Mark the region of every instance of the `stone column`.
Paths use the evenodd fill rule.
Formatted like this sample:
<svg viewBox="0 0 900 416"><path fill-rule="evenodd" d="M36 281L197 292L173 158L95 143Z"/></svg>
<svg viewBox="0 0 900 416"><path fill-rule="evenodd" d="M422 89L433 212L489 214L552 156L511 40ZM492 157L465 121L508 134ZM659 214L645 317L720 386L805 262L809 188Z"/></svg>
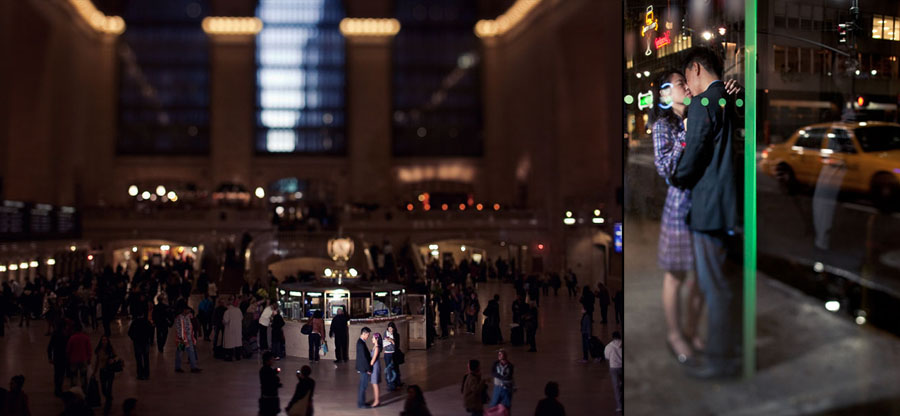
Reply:
<svg viewBox="0 0 900 416"><path fill-rule="evenodd" d="M224 182L242 184L252 191L256 187L264 184L251 183L251 170L252 160L255 150L255 130L256 90L255 35L210 35L210 151L211 183L205 184L212 189Z"/></svg>

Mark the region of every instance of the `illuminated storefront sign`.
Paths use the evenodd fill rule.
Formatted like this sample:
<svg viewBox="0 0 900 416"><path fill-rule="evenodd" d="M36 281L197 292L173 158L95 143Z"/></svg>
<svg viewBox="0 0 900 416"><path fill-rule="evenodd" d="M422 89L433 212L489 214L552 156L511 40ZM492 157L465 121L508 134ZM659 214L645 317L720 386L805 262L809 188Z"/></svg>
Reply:
<svg viewBox="0 0 900 416"><path fill-rule="evenodd" d="M638 94L638 109L643 110L652 107L653 103L652 91L647 91L646 93L640 92Z"/></svg>
<svg viewBox="0 0 900 416"><path fill-rule="evenodd" d="M653 6L652 6L648 6L645 15L644 24L642 28L642 37L646 35L649 31L658 29L658 20L654 17ZM651 40L648 36L647 43L647 48L645 52L646 57L652 55L651 44Z"/></svg>
<svg viewBox="0 0 900 416"><path fill-rule="evenodd" d="M623 251L623 240L622 223L614 223L614 248L615 252L620 253Z"/></svg>
<svg viewBox="0 0 900 416"><path fill-rule="evenodd" d="M658 37L655 41L655 45L656 49L658 49L662 47L671 43L670 35L670 31L666 31L664 35L662 37Z"/></svg>

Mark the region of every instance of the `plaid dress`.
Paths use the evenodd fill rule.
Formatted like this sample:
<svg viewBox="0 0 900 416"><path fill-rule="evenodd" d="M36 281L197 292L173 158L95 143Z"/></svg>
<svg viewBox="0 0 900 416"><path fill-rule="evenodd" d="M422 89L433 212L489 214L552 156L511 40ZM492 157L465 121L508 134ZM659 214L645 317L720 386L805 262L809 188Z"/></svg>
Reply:
<svg viewBox="0 0 900 416"><path fill-rule="evenodd" d="M660 268L667 271L689 271L694 269L694 256L690 231L685 221L691 206L690 190L683 190L669 185L662 216L658 250L658 263ZM667 120L661 119L655 122L652 129L654 142L655 164L658 173L663 177L668 179L674 172L685 145L685 131L681 122L674 125Z"/></svg>

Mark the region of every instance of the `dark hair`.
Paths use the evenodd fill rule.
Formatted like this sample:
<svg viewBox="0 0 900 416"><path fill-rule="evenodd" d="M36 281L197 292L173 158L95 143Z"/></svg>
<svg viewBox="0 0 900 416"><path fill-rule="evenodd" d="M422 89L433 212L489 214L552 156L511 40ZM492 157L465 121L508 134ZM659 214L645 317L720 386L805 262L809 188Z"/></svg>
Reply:
<svg viewBox="0 0 900 416"><path fill-rule="evenodd" d="M681 65L682 71L686 71L694 63L698 63L705 69L713 74L718 78L722 78L724 66L723 62L719 55L713 49L706 47L693 47L688 52Z"/></svg>
<svg viewBox="0 0 900 416"><path fill-rule="evenodd" d="M392 321L388 323L387 327L389 328L393 328L395 334L399 334L398 330L394 322ZM399 343L399 340L398 341Z"/></svg>
<svg viewBox="0 0 900 416"><path fill-rule="evenodd" d="M499 301L500 297L500 295L499 294L495 294L493 298L493 300L498 301Z"/></svg>
<svg viewBox="0 0 900 416"><path fill-rule="evenodd" d="M11 378L11 382L15 385L18 386L19 391L20 390L24 387L25 379L24 375L16 375Z"/></svg>
<svg viewBox="0 0 900 416"><path fill-rule="evenodd" d="M612 334L612 338L615 339L621 339L621 335L618 331L614 331Z"/></svg>
<svg viewBox="0 0 900 416"><path fill-rule="evenodd" d="M480 361L478 360L474 360L474 359L469 361L469 367L471 371L478 371L480 368Z"/></svg>
<svg viewBox="0 0 900 416"><path fill-rule="evenodd" d="M263 354L262 359L264 363L273 359L274 358L274 354L272 352L268 352L268 351Z"/></svg>
<svg viewBox="0 0 900 416"><path fill-rule="evenodd" d="M100 352L102 347L103 349L102 342L103 338L107 338L107 344L105 348L105 352L108 354L112 354L113 353L113 349L111 341L108 336L102 334L98 341L98 343L95 349L95 354Z"/></svg>
<svg viewBox="0 0 900 416"><path fill-rule="evenodd" d="M316 310L313 314L313 318L316 319L321 319L322 317L322 311L318 310Z"/></svg>
<svg viewBox="0 0 900 416"><path fill-rule="evenodd" d="M658 104L662 103L660 92L663 85L667 83L671 82L671 78L675 75L679 75L683 76L682 72L675 69L667 69L657 77L653 85L652 91L653 97L653 104L649 112L648 122L650 126L654 125L656 121L663 120L673 125L679 125L680 121L678 117L673 110L671 106L667 108L663 108Z"/></svg>
<svg viewBox="0 0 900 416"><path fill-rule="evenodd" d="M421 389L418 385L410 385L407 390L412 390L414 393L413 397L411 400L412 403L419 403L424 406L426 404L425 401L424 395Z"/></svg>
<svg viewBox="0 0 900 416"><path fill-rule="evenodd" d="M309 377L312 371L310 366L306 365L304 365L301 369L300 371L303 376L305 377Z"/></svg>
<svg viewBox="0 0 900 416"><path fill-rule="evenodd" d="M363 327L360 333L361 335L365 333L370 333L372 332L370 328L368 327Z"/></svg>
<svg viewBox="0 0 900 416"><path fill-rule="evenodd" d="M551 381L546 384L544 391L546 396L550 398L557 398L559 395L559 384L553 381Z"/></svg>

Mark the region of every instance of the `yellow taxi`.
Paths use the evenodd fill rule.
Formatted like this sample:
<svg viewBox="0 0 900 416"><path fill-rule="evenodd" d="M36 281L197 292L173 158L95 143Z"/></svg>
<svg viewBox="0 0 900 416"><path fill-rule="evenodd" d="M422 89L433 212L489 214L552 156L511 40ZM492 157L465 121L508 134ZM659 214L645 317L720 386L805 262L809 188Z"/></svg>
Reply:
<svg viewBox="0 0 900 416"><path fill-rule="evenodd" d="M820 179L820 174L839 179L843 191L870 193L879 205L892 204L900 193L900 124L874 121L834 122L809 125L798 130L784 143L769 146L762 152L759 167L761 171L776 178L786 189L791 190L797 184L815 186ZM827 172L821 171L827 166Z"/></svg>

